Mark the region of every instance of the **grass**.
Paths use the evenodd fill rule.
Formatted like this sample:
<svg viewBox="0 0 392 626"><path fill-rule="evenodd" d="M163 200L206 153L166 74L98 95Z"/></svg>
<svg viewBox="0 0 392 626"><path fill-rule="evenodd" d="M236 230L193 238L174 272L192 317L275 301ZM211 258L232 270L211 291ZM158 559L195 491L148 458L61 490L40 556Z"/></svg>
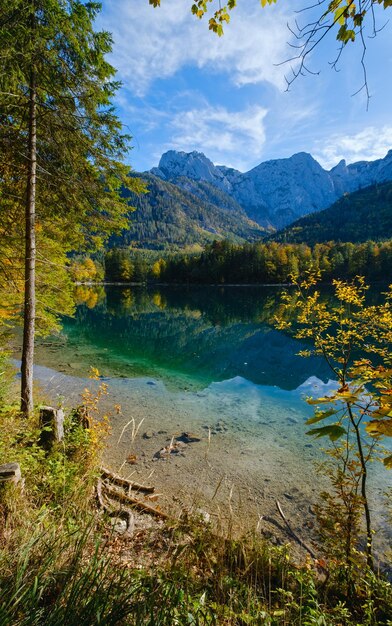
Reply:
<svg viewBox="0 0 392 626"><path fill-rule="evenodd" d="M88 430L82 429L74 415L67 416L65 441L47 454L40 448L37 418L23 420L13 406L4 406L0 411L0 462L19 461L25 481L24 487L10 486L0 488L0 626L115 626L218 625L319 626L392 625L392 592L390 583L365 570L357 575L355 599L349 603L338 580L342 573L332 560L327 565L328 575L319 572L312 561L299 564L294 562L288 546L274 546L255 532L238 539L222 533L199 517L187 516L140 531L131 538L116 534L109 518L97 511L94 492L100 450L105 437L105 424L96 423ZM96 398L89 398L93 407Z"/></svg>
<svg viewBox="0 0 392 626"><path fill-rule="evenodd" d="M250 537L237 541L220 542L218 537L207 528L201 539L199 521L192 520L163 531L171 536L171 548L164 563L137 570L136 563L122 562L113 550L114 536L104 542L97 534L96 520L91 519L88 524L72 531L51 528L44 531L44 519L33 536L11 555L12 567L4 568L0 577L0 624L5 626L18 625L66 626L95 625L170 625L174 624L281 625L355 625L388 624L388 609L391 605L390 588L386 582L368 580L369 592L356 607L346 607L343 600L330 600L310 567L293 566L287 548L277 548Z"/></svg>

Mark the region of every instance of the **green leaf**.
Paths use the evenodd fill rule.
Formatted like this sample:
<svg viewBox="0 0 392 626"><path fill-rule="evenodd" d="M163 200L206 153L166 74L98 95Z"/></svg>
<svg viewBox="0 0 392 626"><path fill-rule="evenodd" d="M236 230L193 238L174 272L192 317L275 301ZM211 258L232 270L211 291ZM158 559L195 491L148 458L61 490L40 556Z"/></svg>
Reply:
<svg viewBox="0 0 392 626"><path fill-rule="evenodd" d="M330 409L326 411L316 411L314 416L306 421L306 424L310 425L313 424L317 423L322 420L325 419L330 416L336 414L337 411L334 409Z"/></svg>
<svg viewBox="0 0 392 626"><path fill-rule="evenodd" d="M346 35L346 42L350 40L353 42L355 41L355 31L351 29L348 29Z"/></svg>
<svg viewBox="0 0 392 626"><path fill-rule="evenodd" d="M334 17L334 21L338 23L340 25L344 25L346 21L345 14L345 7L342 9L340 6L335 12Z"/></svg>
<svg viewBox="0 0 392 626"><path fill-rule="evenodd" d="M310 435L317 437L315 438L320 438L328 435L332 442L337 440L346 433L346 429L338 424L334 424L326 426L320 428L312 429L305 434Z"/></svg>

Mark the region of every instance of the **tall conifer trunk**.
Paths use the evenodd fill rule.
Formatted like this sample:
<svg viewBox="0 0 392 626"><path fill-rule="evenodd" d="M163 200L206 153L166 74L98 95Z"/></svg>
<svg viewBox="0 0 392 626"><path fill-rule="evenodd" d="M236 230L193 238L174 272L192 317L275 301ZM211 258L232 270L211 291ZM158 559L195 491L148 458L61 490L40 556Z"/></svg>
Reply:
<svg viewBox="0 0 392 626"><path fill-rule="evenodd" d="M33 66L31 73L29 89L29 117L28 140L28 174L25 213L25 281L23 345L21 371L22 376L21 385L21 410L27 417L33 410L33 374L34 352L35 320L36 299L35 288L36 245L35 236L35 206L36 184L37 150L36 152L37 133L36 73Z"/></svg>

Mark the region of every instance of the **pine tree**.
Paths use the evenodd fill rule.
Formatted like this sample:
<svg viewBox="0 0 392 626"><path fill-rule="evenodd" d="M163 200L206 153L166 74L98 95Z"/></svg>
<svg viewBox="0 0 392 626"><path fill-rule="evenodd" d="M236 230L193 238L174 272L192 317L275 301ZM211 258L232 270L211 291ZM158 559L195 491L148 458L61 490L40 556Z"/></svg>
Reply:
<svg viewBox="0 0 392 626"><path fill-rule="evenodd" d="M0 33L1 57L0 92L1 141L0 180L2 192L0 218L9 222L9 214L14 214L16 218L9 230L2 224L11 240L17 264L24 258L24 275L22 284L24 325L22 368L21 408L24 414L31 413L33 406L33 384L32 373L37 314L36 281L37 273L44 275L63 264L66 253L71 250L98 247L107 235L124 225L123 216L129 208L119 192L122 186L137 191L143 190L140 181L128 177L128 168L120 161L127 150L129 138L123 134L111 100L120 85L113 79L115 70L104 58L110 52L112 42L109 32L94 32L93 22L100 8L99 3L76 0L2 0L0 11ZM44 302L39 317L53 323L53 317ZM18 253L18 244L22 232L25 238L24 255ZM42 284L44 301L46 285L53 291L53 285ZM50 258L46 257L45 250L49 250Z"/></svg>

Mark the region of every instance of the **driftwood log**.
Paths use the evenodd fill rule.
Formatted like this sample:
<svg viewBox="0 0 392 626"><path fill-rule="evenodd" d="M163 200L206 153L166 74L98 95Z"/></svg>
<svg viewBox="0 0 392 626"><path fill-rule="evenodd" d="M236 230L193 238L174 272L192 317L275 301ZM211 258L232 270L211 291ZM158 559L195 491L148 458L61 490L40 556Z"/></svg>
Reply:
<svg viewBox="0 0 392 626"><path fill-rule="evenodd" d="M278 500L276 500L276 505L278 512L280 516L284 522L288 530L290 535L308 552L313 559L316 559L316 555L314 551L298 536L292 528L287 519Z"/></svg>
<svg viewBox="0 0 392 626"><path fill-rule="evenodd" d="M112 517L124 520L126 523L126 528L123 534L133 535L132 534L135 528L135 520L134 516L132 512L126 509L121 509L109 512L109 516Z"/></svg>
<svg viewBox="0 0 392 626"><path fill-rule="evenodd" d="M96 488L96 493L97 497L98 507L103 510L108 510L108 508L104 501L102 493L102 481L100 477L97 481Z"/></svg>
<svg viewBox="0 0 392 626"><path fill-rule="evenodd" d="M151 506L136 498L124 493L124 492L103 482L102 485L103 486L105 495L110 498L114 499L126 505L131 505L132 507L160 518L163 519L168 519L169 517L167 514Z"/></svg>
<svg viewBox="0 0 392 626"><path fill-rule="evenodd" d="M101 476L98 480L96 486L96 495L99 508L108 513L110 517L117 517L126 521L126 528L125 533L131 534L134 528L135 523L133 514L129 509L135 509L162 519L168 519L168 515L144 502L136 497L130 495L132 490L139 492L152 493L156 490L153 486L143 485L126 479L104 467L100 467ZM121 508L116 508L113 501L121 504Z"/></svg>
<svg viewBox="0 0 392 626"><path fill-rule="evenodd" d="M116 509L112 509L109 503L105 503L104 497L102 491L103 486L102 479L98 479L96 487L96 491L98 504L99 508L108 513L110 517L113 517L125 520L126 522L126 529L124 534L132 534L134 529L135 523L134 517L131 511L122 508Z"/></svg>
<svg viewBox="0 0 392 626"><path fill-rule="evenodd" d="M147 493L153 493L155 489L153 486L146 486L123 478L109 470L103 467L100 468L102 477L107 479L111 482L115 484L125 488L129 490L133 490L142 492Z"/></svg>

